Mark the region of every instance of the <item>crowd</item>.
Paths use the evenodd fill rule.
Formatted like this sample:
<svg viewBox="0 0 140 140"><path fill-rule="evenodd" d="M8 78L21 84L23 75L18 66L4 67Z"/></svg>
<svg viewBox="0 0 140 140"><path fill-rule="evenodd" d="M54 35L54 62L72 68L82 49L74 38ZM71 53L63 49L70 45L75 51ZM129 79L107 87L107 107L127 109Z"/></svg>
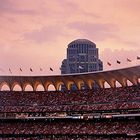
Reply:
<svg viewBox="0 0 140 140"><path fill-rule="evenodd" d="M9 123L5 122L1 123L0 128L0 134L26 134L37 135L35 134L49 135L47 134L56 135L60 134L63 135L75 134L79 135L84 134L89 135L94 134L98 135L109 134L128 134L132 135L136 134L140 134L140 129L139 122L137 121L120 121L112 122L108 121L100 122L85 122L87 121L79 122L68 121L66 122L46 122L42 121L44 122L18 122L12 123L14 122Z"/></svg>
<svg viewBox="0 0 140 140"><path fill-rule="evenodd" d="M88 137L84 138L79 136L76 138L75 136L74 138L70 137L54 138L56 137L51 138L43 137L44 138L40 137L23 137L15 138L14 136L11 138L3 138L0 140L139 140L139 136L138 139L136 136L136 138L122 137L113 137L115 138L111 137L106 137L108 138L104 137L94 137L86 138Z"/></svg>
<svg viewBox="0 0 140 140"><path fill-rule="evenodd" d="M132 87L120 88L116 88L100 89L96 91L91 90L71 91L62 92L60 91L47 92L43 91L35 91L37 92L31 91L32 92L24 91L26 92L6 91L8 92L2 91L0 93L0 105L11 105L11 103L16 106L17 105L29 105L33 104L44 105L66 104L77 103L93 103L108 102L121 100L122 101L137 100L139 100L140 99L140 95L139 94L140 90L138 87L134 87L134 86Z"/></svg>
<svg viewBox="0 0 140 140"><path fill-rule="evenodd" d="M53 111L51 112L64 111L68 112L71 111L86 111L101 110L124 109L129 109L140 108L140 90L139 86L130 86L132 87L119 88L99 89L95 91L91 90L72 91L60 92L62 91L47 92L43 91L33 92L3 91L0 92L0 112L46 112ZM36 138L36 135L77 135L116 135L114 134L131 135L140 134L140 130L139 121L135 120L121 121L99 121L95 122L82 120L81 122L75 121L76 122L70 121L66 122L62 121L57 122L53 121L48 122L44 121L44 122L39 121L39 122L34 121L32 122L28 121L22 122L16 121L18 122L9 122L1 121L0 126L0 140L2 135L6 135L10 134L14 136L15 135L35 135L34 140L38 139L40 138ZM83 140L84 138L79 138L77 136L76 140ZM73 138L66 137L68 138L62 138L68 140ZM41 138L43 139L49 140L49 138ZM84 139L89 140L91 138L86 138ZM11 139L13 140L14 138L8 138L9 140ZM18 138L21 140L23 138ZM120 137L117 139L121 139ZM98 140L99 138L95 138Z"/></svg>
<svg viewBox="0 0 140 140"><path fill-rule="evenodd" d="M49 105L43 106L37 105L35 106L31 104L30 106L25 105L19 106L15 106L11 105L7 106L8 105L2 106L0 107L0 111L3 112L57 112L62 111L60 112L64 111L68 112L69 111L83 111L104 110L122 109L136 109L140 108L140 102L130 101L132 102L116 102L101 104L103 103L95 104L78 104L64 105L66 104L62 105Z"/></svg>
<svg viewBox="0 0 140 140"><path fill-rule="evenodd" d="M5 91L1 91L0 94L0 111L5 112L39 112L44 111L42 112L51 111L84 111L89 110L87 111L96 110L102 110L117 109L140 108L140 90L138 86L131 86L133 87L118 88L100 89L96 91L90 90L72 91L60 92L62 91L47 92L43 91L31 92L27 92L9 91L11 92Z"/></svg>

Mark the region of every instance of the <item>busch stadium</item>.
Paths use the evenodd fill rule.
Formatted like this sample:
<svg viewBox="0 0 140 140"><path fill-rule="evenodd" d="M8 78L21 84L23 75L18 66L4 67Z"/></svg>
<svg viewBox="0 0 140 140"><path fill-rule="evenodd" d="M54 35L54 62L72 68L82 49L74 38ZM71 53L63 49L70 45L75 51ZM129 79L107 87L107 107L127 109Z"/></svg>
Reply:
<svg viewBox="0 0 140 140"><path fill-rule="evenodd" d="M36 140L40 139L45 140L75 140L108 139L114 139L118 140L127 139L129 140L134 139L140 139L140 124L139 120L140 116L140 87L139 83L140 73L140 66L134 66L132 67L107 71L90 72L86 73L60 75L44 76L0 76L0 139L7 140ZM55 86L55 91L48 91L49 84ZM34 89L31 91L25 91L27 85L29 85ZM38 91L37 88L39 85L43 85L44 91ZM21 91L15 91L14 88L17 85L21 87ZM2 90L5 85L9 87L9 90ZM74 84L76 88L73 91L72 87ZM104 86L108 83L109 87ZM116 86L118 82L120 86Z"/></svg>

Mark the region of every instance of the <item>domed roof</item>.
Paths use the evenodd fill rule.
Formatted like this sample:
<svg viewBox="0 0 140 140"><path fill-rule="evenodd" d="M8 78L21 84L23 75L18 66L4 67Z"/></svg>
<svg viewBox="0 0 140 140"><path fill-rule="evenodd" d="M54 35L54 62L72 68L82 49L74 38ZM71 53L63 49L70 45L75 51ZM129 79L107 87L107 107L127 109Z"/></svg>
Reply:
<svg viewBox="0 0 140 140"><path fill-rule="evenodd" d="M91 41L87 39L77 39L68 44L68 46L75 44L88 44L96 46L96 44Z"/></svg>

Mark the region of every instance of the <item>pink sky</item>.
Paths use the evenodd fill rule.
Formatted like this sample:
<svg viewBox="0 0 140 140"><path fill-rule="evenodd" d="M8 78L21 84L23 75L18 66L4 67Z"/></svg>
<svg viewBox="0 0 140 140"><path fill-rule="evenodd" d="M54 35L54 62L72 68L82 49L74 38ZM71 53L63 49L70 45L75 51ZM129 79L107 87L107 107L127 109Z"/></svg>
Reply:
<svg viewBox="0 0 140 140"><path fill-rule="evenodd" d="M60 74L59 66L61 66L61 62L66 56L66 52L67 44L76 39L81 38L85 38L95 42L100 51L100 57L104 64L104 69L107 70L135 65L139 64L140 62L136 60L136 56L140 56L139 52L140 52L140 10L139 6L140 4L140 0L71 0L4 0L0 0L0 45L1 49L0 62L0 75L10 74L8 70L10 67L14 75L33 75L37 74L42 75L56 74ZM123 63L120 65L116 65L116 59L120 60ZM107 66L106 63L108 61L113 64L111 67ZM134 62L129 63L125 60L128 58ZM49 67L53 67L54 72L49 71ZM31 66L34 72L32 74L29 70ZM23 70L22 74L19 70L20 66ZM40 66L43 70L43 72L39 71Z"/></svg>

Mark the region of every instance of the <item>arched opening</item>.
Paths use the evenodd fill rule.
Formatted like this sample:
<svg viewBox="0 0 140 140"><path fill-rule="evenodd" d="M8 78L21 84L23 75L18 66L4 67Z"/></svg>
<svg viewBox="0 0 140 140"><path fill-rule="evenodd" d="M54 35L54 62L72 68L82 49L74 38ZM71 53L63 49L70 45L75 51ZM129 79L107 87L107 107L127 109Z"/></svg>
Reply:
<svg viewBox="0 0 140 140"><path fill-rule="evenodd" d="M108 84L109 83L105 81L104 84L104 88L110 88L112 87Z"/></svg>
<svg viewBox="0 0 140 140"><path fill-rule="evenodd" d="M87 84L89 89L93 89L94 87L94 81L92 80L87 80Z"/></svg>
<svg viewBox="0 0 140 140"><path fill-rule="evenodd" d="M140 85L140 78L138 78L138 82Z"/></svg>
<svg viewBox="0 0 140 140"><path fill-rule="evenodd" d="M59 83L58 90L59 91L66 91L67 89L65 85L63 84L65 83L61 83L60 85Z"/></svg>
<svg viewBox="0 0 140 140"><path fill-rule="evenodd" d="M56 90L53 84L50 84L48 87L48 91L56 91Z"/></svg>
<svg viewBox="0 0 140 140"><path fill-rule="evenodd" d="M93 90L96 91L102 88L100 86L98 83L98 82L95 81L93 84Z"/></svg>
<svg viewBox="0 0 140 140"><path fill-rule="evenodd" d="M115 83L116 87L122 87L122 86L117 80Z"/></svg>
<svg viewBox="0 0 140 140"><path fill-rule="evenodd" d="M15 84L13 88L13 91L22 91L22 89L20 85L19 84Z"/></svg>
<svg viewBox="0 0 140 140"><path fill-rule="evenodd" d="M58 90L59 91L61 91L62 87L63 86L65 85L60 84Z"/></svg>
<svg viewBox="0 0 140 140"><path fill-rule="evenodd" d="M89 89L88 85L83 81L79 81L78 84L78 88L81 90Z"/></svg>
<svg viewBox="0 0 140 140"><path fill-rule="evenodd" d="M71 83L73 84L70 84L70 90L78 90L77 85L75 83Z"/></svg>
<svg viewBox="0 0 140 140"><path fill-rule="evenodd" d="M65 91L67 89L65 85L62 81L57 81L55 85L56 86L56 90L59 91Z"/></svg>
<svg viewBox="0 0 140 140"><path fill-rule="evenodd" d="M127 81L127 86L133 86L133 83L131 81L127 80L126 83Z"/></svg>
<svg viewBox="0 0 140 140"><path fill-rule="evenodd" d="M97 81L100 87L100 88L104 88L104 84L105 80L101 79L100 79Z"/></svg>
<svg viewBox="0 0 140 140"><path fill-rule="evenodd" d="M45 91L45 90L42 84L38 84L40 85L37 85L36 90L37 91Z"/></svg>
<svg viewBox="0 0 140 140"><path fill-rule="evenodd" d="M5 82L0 85L0 90L3 91L10 91L10 88L6 82Z"/></svg>
<svg viewBox="0 0 140 140"><path fill-rule="evenodd" d="M24 89L24 91L33 91L33 87L29 84L27 84Z"/></svg>
<svg viewBox="0 0 140 140"><path fill-rule="evenodd" d="M87 88L85 83L83 82L79 84L81 85L80 86L81 90L83 90Z"/></svg>

